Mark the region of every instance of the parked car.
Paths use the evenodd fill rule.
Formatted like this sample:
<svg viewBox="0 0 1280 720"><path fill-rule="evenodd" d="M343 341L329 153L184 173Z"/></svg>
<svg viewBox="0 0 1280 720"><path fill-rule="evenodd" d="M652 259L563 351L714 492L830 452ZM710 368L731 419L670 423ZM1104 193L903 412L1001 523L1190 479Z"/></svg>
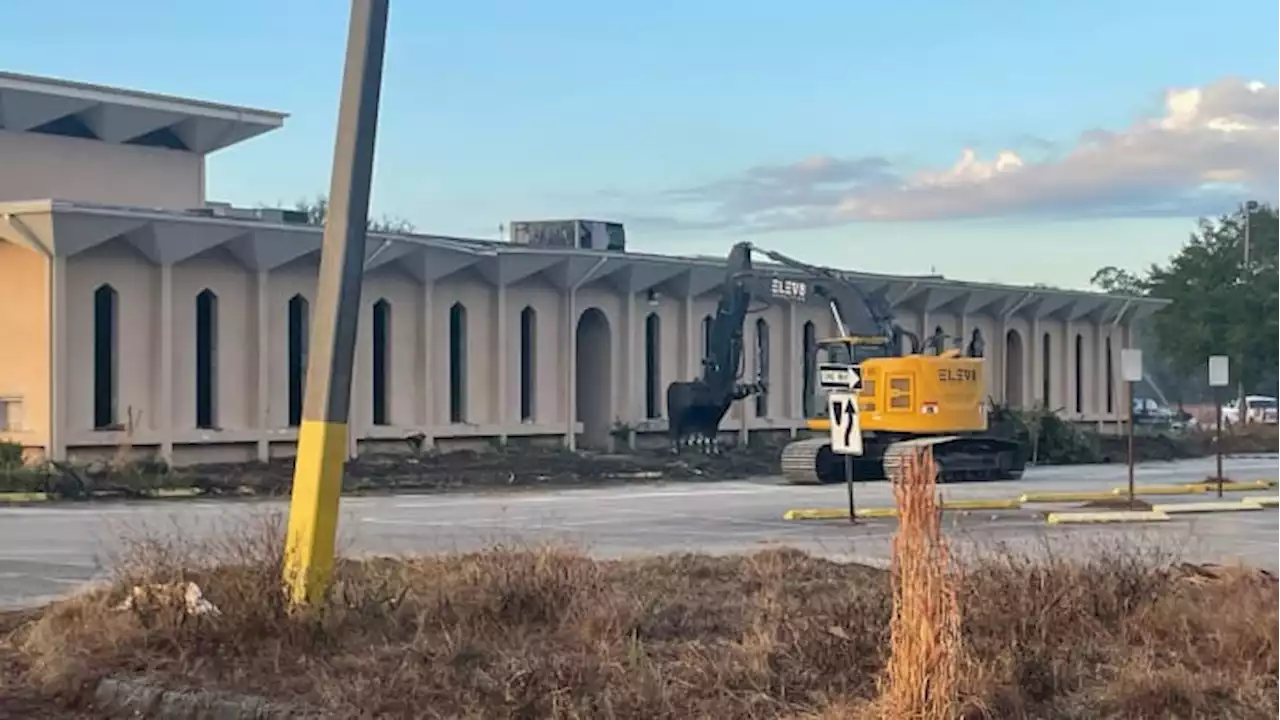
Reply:
<svg viewBox="0 0 1280 720"><path fill-rule="evenodd" d="M1247 395L1245 399L1245 418L1247 423L1272 424L1280 423L1280 411L1276 397L1257 395ZM1238 424L1241 420L1239 400L1233 399L1223 407L1223 424Z"/></svg>
<svg viewBox="0 0 1280 720"><path fill-rule="evenodd" d="M1181 430L1187 427L1190 416L1185 413L1176 411L1152 398L1134 397L1133 402L1134 419L1136 424L1176 430Z"/></svg>

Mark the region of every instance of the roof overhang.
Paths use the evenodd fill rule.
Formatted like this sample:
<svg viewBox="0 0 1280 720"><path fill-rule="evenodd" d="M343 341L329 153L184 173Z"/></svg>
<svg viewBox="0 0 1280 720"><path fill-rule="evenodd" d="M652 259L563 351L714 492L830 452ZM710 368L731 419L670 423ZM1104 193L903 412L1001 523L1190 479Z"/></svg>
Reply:
<svg viewBox="0 0 1280 720"><path fill-rule="evenodd" d="M125 242L154 263L173 264L222 248L250 271L269 271L319 253L323 233L319 226L235 218L211 217L189 213L47 200L0 204L0 239L66 258L110 242ZM563 290L602 282L623 293L657 292L680 297L697 297L716 291L725 278L725 262L711 259L594 250L529 247L501 242L431 235L374 233L369 233L365 257L365 272L401 271L423 282L438 281L468 270L493 285L509 285L539 277ZM1146 317L1168 304L1167 300L1129 297L1057 289L960 282L934 277L908 277L842 272L842 276L871 294L886 299L896 311L930 311L1066 321L1129 322ZM782 266L757 264L758 270L804 280L806 275Z"/></svg>
<svg viewBox="0 0 1280 720"><path fill-rule="evenodd" d="M0 72L0 129L12 132L49 134L96 140L108 143L157 147L207 154L281 127L287 115L281 113L48 78Z"/></svg>

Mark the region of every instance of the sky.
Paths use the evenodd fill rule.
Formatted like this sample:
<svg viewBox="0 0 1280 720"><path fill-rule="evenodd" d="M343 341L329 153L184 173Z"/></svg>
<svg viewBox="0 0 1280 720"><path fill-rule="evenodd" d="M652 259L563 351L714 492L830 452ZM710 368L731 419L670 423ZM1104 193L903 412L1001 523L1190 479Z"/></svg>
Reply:
<svg viewBox="0 0 1280 720"><path fill-rule="evenodd" d="M856 3L819 0L786 3L740 0L618 2L481 0L448 4L398 1L391 6L373 192L374 214L406 218L422 232L494 239L510 220L581 217L625 222L629 247L648 252L719 255L741 238L806 260L855 270L1083 288L1102 265L1141 269L1175 254L1202 215L1228 212L1246 198L1277 202L1279 6L1259 0L1008 1ZM0 30L0 69L288 112L284 128L209 157L208 198L241 205L286 204L327 191L350 3L337 0L225 0L206 2L44 0L7 6Z"/></svg>

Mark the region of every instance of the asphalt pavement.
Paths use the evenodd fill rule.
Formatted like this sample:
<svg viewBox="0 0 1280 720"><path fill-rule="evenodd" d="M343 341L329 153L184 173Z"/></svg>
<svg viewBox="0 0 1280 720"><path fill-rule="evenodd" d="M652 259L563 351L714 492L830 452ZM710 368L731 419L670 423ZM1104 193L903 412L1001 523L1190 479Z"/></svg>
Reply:
<svg viewBox="0 0 1280 720"><path fill-rule="evenodd" d="M626 487L504 493L346 497L342 502L339 543L346 554L405 554L476 549L497 544L571 543L599 557L682 552L733 553L787 545L836 559L886 565L895 520L785 521L781 517L788 508L846 506L845 486L790 487L770 477L735 482L634 484ZM146 534L193 538L244 532L262 517L285 510L284 501L187 500L0 508L0 607L30 606L53 599L106 576L124 538ZM1010 549L1020 552L1084 553L1129 545L1195 562L1244 563L1279 572L1280 515L1274 508L1240 513L1179 515L1161 524L1111 526L1047 526L1042 515L1051 505L1033 509L947 513L946 524L960 554ZM945 499L1012 498L1025 492L1108 490L1126 483L1124 465L1031 468L1022 481L943 485ZM1213 470L1212 460L1141 464L1137 469L1138 483L1183 483L1203 481ZM1277 456L1229 459L1225 469L1232 480L1278 479ZM855 496L858 507L892 506L892 490L886 483L858 483ZM1168 496L1152 502L1203 501L1205 496ZM1274 489L1251 494L1275 495Z"/></svg>

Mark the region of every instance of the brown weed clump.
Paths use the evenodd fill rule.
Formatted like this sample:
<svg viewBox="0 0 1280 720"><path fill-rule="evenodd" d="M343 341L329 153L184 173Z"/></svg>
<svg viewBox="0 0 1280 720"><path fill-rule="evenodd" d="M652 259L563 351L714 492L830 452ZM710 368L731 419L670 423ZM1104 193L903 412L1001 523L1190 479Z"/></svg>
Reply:
<svg viewBox="0 0 1280 720"><path fill-rule="evenodd" d="M148 676L163 684L257 694L340 718L821 718L899 717L1056 718L1277 717L1277 597L1275 580L1241 571L1152 566L1121 550L1082 562L998 556L948 572L945 548L928 522L929 503L923 494L904 504L904 523L920 523L900 540L896 591L888 573L781 549L725 558L691 554L603 561L564 547L498 547L476 553L339 561L332 590L318 608L291 615L280 586L283 526L277 517L209 544L144 538L132 549L115 584L0 623L0 716L35 717L81 712L98 679L111 675ZM127 611L119 605L137 584L167 585L176 581L195 583L220 612L192 616L157 592ZM942 631L926 638L925 623Z"/></svg>
<svg viewBox="0 0 1280 720"><path fill-rule="evenodd" d="M956 714L960 652L960 612L957 595L957 583L941 521L941 515L936 492L937 468L930 451L919 451L907 459L904 469L893 489L899 517L898 528L892 542L892 570L891 575L893 606L890 651L879 704L884 717L903 720L951 718Z"/></svg>

